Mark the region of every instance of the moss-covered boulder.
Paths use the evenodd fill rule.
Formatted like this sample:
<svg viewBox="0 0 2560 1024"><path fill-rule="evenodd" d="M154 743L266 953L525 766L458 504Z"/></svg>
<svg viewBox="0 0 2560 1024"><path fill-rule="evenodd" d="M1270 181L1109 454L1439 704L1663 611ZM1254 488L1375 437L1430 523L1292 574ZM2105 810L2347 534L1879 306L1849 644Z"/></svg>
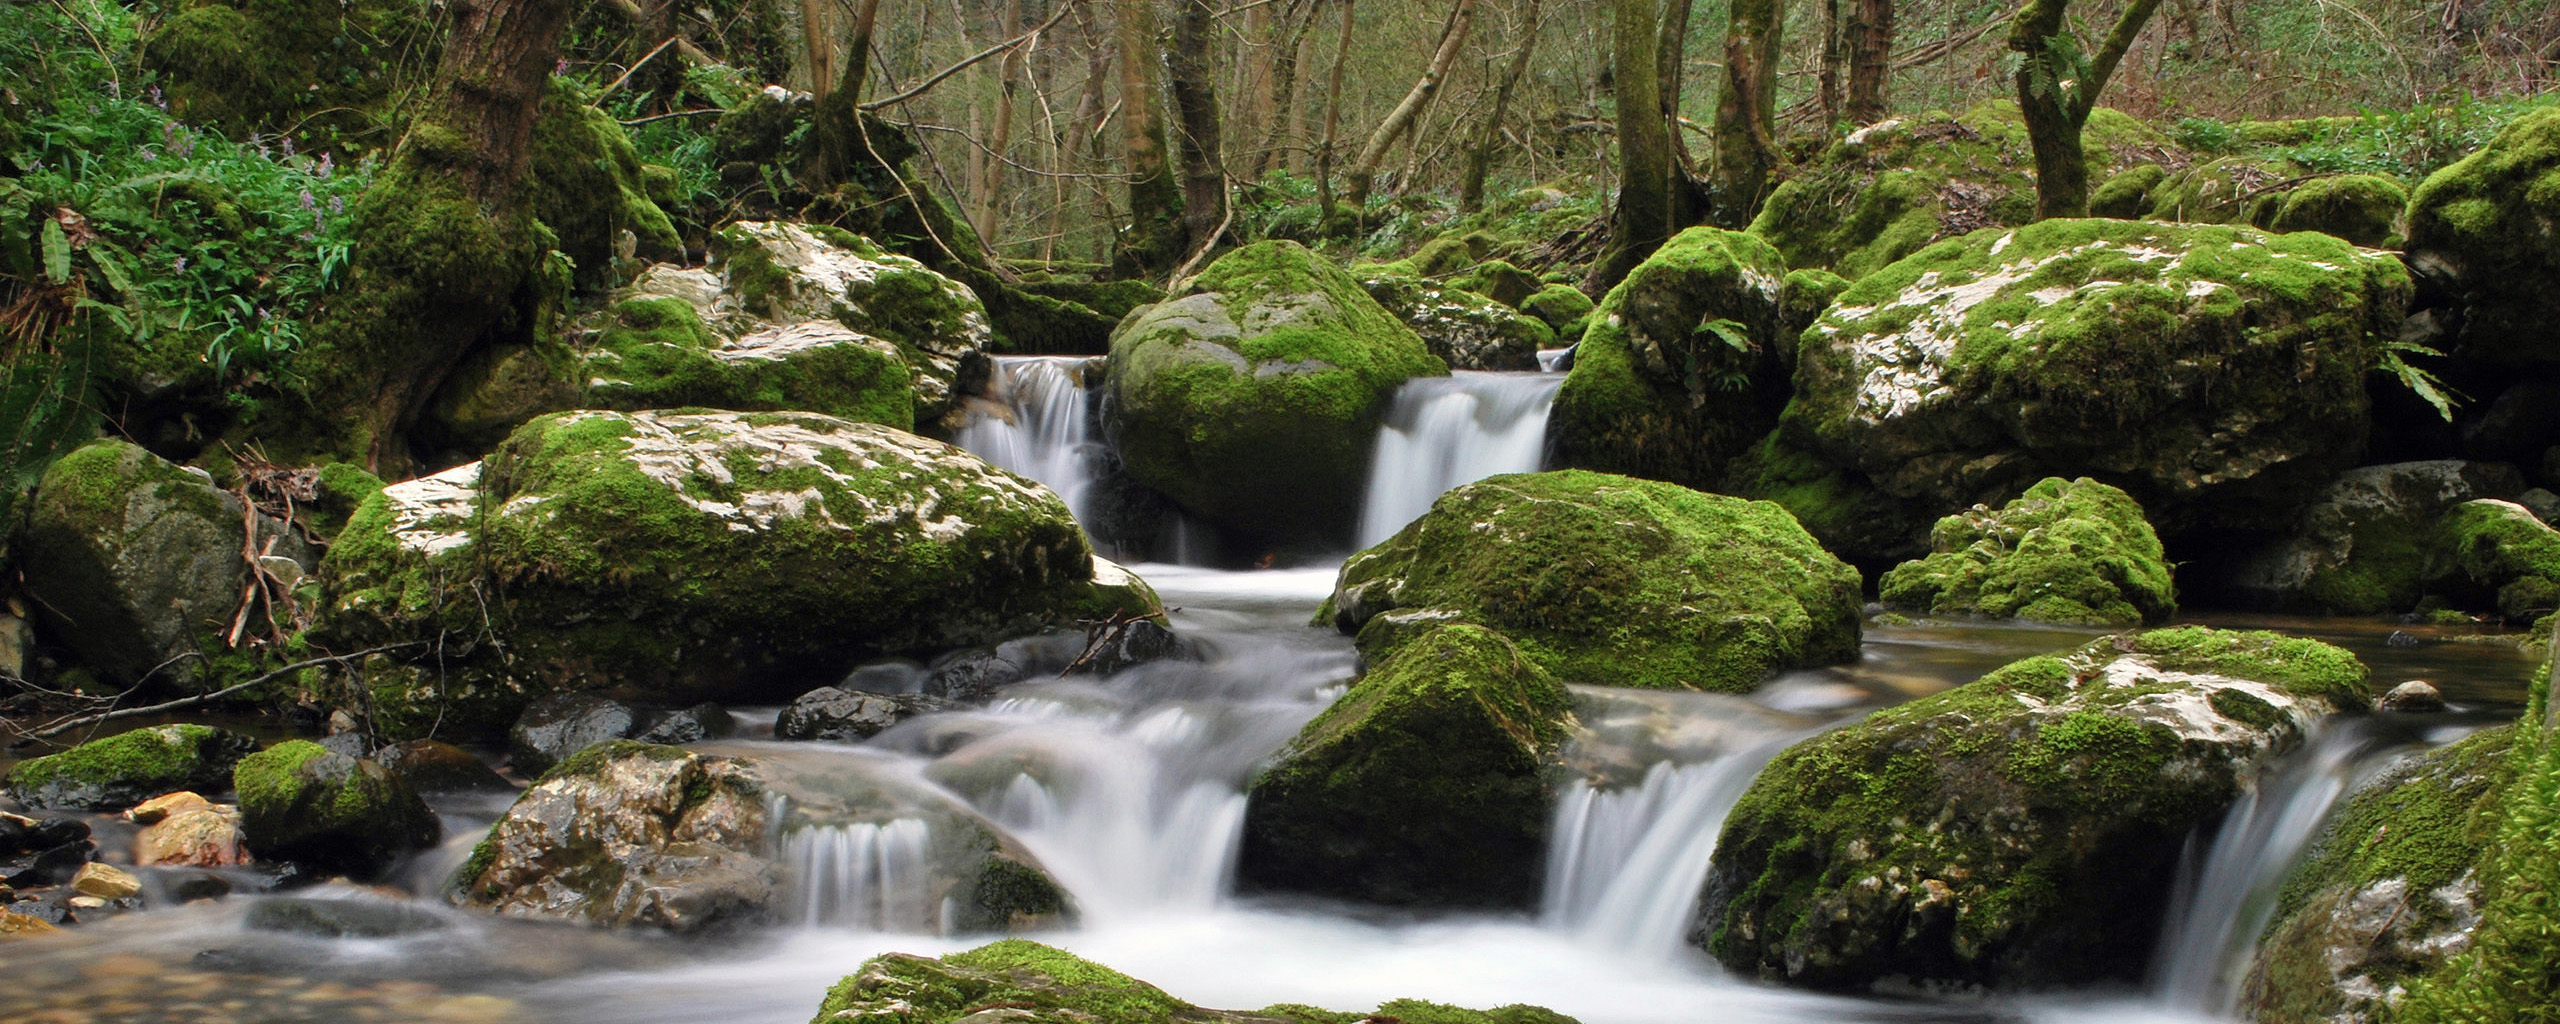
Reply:
<svg viewBox="0 0 2560 1024"><path fill-rule="evenodd" d="M105 438L72 451L47 468L30 507L22 542L24 583L43 627L107 681L128 686L145 679L182 688L205 687L217 681L196 656L226 650L224 635L240 610L250 568L244 531L254 522L256 548L310 567L317 554L298 532L264 515L248 516L240 498L214 486L206 474L176 466L131 443Z"/></svg>
<svg viewBox="0 0 2560 1024"><path fill-rule="evenodd" d="M1549 428L1559 458L1569 465L1709 487L1727 460L1767 433L1785 399L1795 349L1780 316L1786 270L1778 251L1754 236L1710 227L1685 230L1643 261L1601 301L1576 349L1573 365L1555 400Z"/></svg>
<svg viewBox="0 0 2560 1024"><path fill-rule="evenodd" d="M1994 100L1957 115L1937 112L1879 122L1854 131L1772 193L1748 230L1778 248L1790 268L1827 267L1855 281L1937 241L1987 227L2024 225L2034 219L2033 157L2016 104ZM2125 114L2104 107L2093 112L2081 136L2092 181L2106 181L2133 153L2162 144L2160 135Z"/></svg>
<svg viewBox="0 0 2560 1024"><path fill-rule="evenodd" d="M2560 108L2546 108L2518 116L2476 153L2433 174L2414 192L2407 214L2407 257L2424 282L2459 314L2454 355L2505 363L2560 361L2560 333L2551 329L2560 319L2560 292L2549 285L2560 272Z"/></svg>
<svg viewBox="0 0 2560 1024"><path fill-rule="evenodd" d="M2288 535L2240 559L2218 586L2249 603L2278 610L2356 615L2412 611L2426 593L2431 554L2437 549L2435 523L2453 506L2480 498L2514 498L2526 489L2523 476L2507 464L2441 460L2361 467L2345 472L2303 509Z"/></svg>
<svg viewBox="0 0 2560 1024"><path fill-rule="evenodd" d="M1118 328L1111 343L1105 399L1105 419L1131 477L1169 496L1187 510L1262 546L1323 545L1347 536L1358 511L1370 449L1393 394L1408 379L1448 372L1411 328L1373 300L1347 272L1294 242L1264 242L1227 253L1201 272L1184 295L1133 312Z"/></svg>
<svg viewBox="0 0 2560 1024"><path fill-rule="evenodd" d="M256 746L250 738L208 725L166 725L141 728L85 743L65 751L17 762L5 776L8 795L34 809L112 810L128 807L167 793L188 790L217 793L229 787L233 766Z"/></svg>
<svg viewBox="0 0 2560 1024"><path fill-rule="evenodd" d="M194 0L158 7L165 15L134 50L163 91L171 113L189 123L218 127L236 139L257 132L292 132L306 145L350 149L388 148L396 139L391 95L421 69L433 70L442 41L429 6L416 0L230 0Z"/></svg>
<svg viewBox="0 0 2560 1024"><path fill-rule="evenodd" d="M584 407L633 411L688 407L749 411L805 411L910 430L915 426L914 376L898 346L825 319L758 327L730 337L715 333L692 304L676 297L625 300L591 319L581 359Z"/></svg>
<svg viewBox="0 0 2560 1024"><path fill-rule="evenodd" d="M1885 494L1862 474L1839 465L1792 440L1781 429L1729 461L1717 492L1776 503L1787 510L1825 549L1864 568L1880 568L1929 554L1927 533L1915 525L1930 522L1935 510L1920 502Z"/></svg>
<svg viewBox="0 0 2560 1024"><path fill-rule="evenodd" d="M2118 219L2139 219L2151 208L2152 194L2168 177L2167 170L2158 164L2146 163L2130 167L2106 179L2093 190L2089 198L2090 215Z"/></svg>
<svg viewBox="0 0 2560 1024"><path fill-rule="evenodd" d="M2272 227L2285 204L2297 169L2285 162L2233 155L2202 163L2162 182L2150 191L2151 206L2146 215L2152 220L2189 223L2222 224L2245 224L2263 228Z"/></svg>
<svg viewBox="0 0 2560 1024"><path fill-rule="evenodd" d="M2121 490L2083 477L2075 482L2049 477L1998 510L1984 505L1940 519L1931 532L1932 554L1884 573L1878 595L1887 607L1935 615L1975 615L2066 624L2123 627L2162 623L2176 610L2175 592L2164 550L2138 504Z"/></svg>
<svg viewBox="0 0 2560 1024"><path fill-rule="evenodd" d="M1574 704L1563 685L1499 633L1474 624L1435 626L1399 645L1313 721L1258 774L1251 785L1238 872L1245 885L1391 904L1523 908L1534 905L1553 808L1553 782Z"/></svg>
<svg viewBox="0 0 2560 1024"><path fill-rule="evenodd" d="M827 226L777 222L738 222L714 234L712 267L722 284L721 306L704 317L715 325L744 336L763 325L737 324L730 318L739 312L770 324L787 325L814 320L835 322L852 331L896 345L914 374L914 417L919 424L941 424L956 412L961 398L983 384L989 367L986 352L993 340L985 307L969 286L926 268L920 261L885 251L865 237Z"/></svg>
<svg viewBox="0 0 2560 1024"><path fill-rule="evenodd" d="M1747 692L1775 670L1855 660L1859 642L1860 581L1857 572L1824 551L1784 509L1772 504L1703 493L1669 483L1574 470L1492 477L1452 490L1394 537L1347 560L1318 619L1356 636L1374 659L1438 622L1468 621L1499 630L1537 665L1568 683Z"/></svg>
<svg viewBox="0 0 2560 1024"><path fill-rule="evenodd" d="M1068 914L1067 896L1028 853L991 832L975 813L935 788L868 762L788 752L682 748L619 740L587 748L551 769L511 806L455 878L457 902L516 918L677 931L767 921L786 911L816 915L817 923L899 931L985 931L1053 923ZM834 873L867 866L828 858L891 839L910 844L897 892L860 894Z"/></svg>
<svg viewBox="0 0 2560 1024"><path fill-rule="evenodd" d="M1803 337L1794 399L1782 422L1791 442L1867 478L1887 496L1949 508L2001 500L2048 476L2090 476L2126 489L2166 535L2197 527L2276 529L2359 453L2368 425L2367 375L2398 330L2410 292L2399 261L2320 234L2268 235L2251 229L2088 219L2050 220L2012 231L1986 231L1943 242L1857 282Z"/></svg>
<svg viewBox="0 0 2560 1024"><path fill-rule="evenodd" d="M1728 818L1717 844L1692 939L1737 971L1809 987L1858 991L1890 976L1918 986L2026 988L2140 978L2151 951L2182 850L2196 826L2214 821L2258 774L2332 712L2366 705L2365 669L2350 653L2318 642L2272 635L2185 628L2107 637L2065 654L2021 660L1954 690L1909 703L1794 745L1765 767Z"/></svg>
<svg viewBox="0 0 2560 1024"><path fill-rule="evenodd" d="M1553 329L1542 321L1475 292L1417 277L1369 273L1358 278L1363 289L1390 312L1403 319L1424 342L1429 352L1443 360L1453 370L1537 370L1537 351L1555 345Z"/></svg>
<svg viewBox="0 0 2560 1024"><path fill-rule="evenodd" d="M1356 1024L1360 1021L1404 1021L1413 1024L1577 1024L1573 1019L1536 1006L1516 1005L1481 1011L1408 999L1390 1000L1372 1013L1335 1012L1301 1005L1276 1005L1253 1013L1206 1009L1182 1001L1149 984L1051 946L1021 939L1009 939L935 959L894 952L873 958L829 990L811 1024L870 1019L894 1019L906 1024L957 1024L965 1020L982 1020L989 1007L1006 1011L1006 1019L1033 1022L1097 1021L1112 1024Z"/></svg>
<svg viewBox="0 0 2560 1024"><path fill-rule="evenodd" d="M2517 624L2531 623L2560 608L2560 534L2515 501L2480 499L2457 504L2438 520L2426 578L2427 589L2456 607L2496 612Z"/></svg>
<svg viewBox="0 0 2560 1024"><path fill-rule="evenodd" d="M1793 349L1792 342L1827 310L1835 299L1853 283L1847 279L1824 268L1805 268L1789 272L1783 281L1781 304L1781 327L1790 355Z"/></svg>
<svg viewBox="0 0 2560 1024"><path fill-rule="evenodd" d="M362 760L308 741L290 740L240 760L233 773L245 845L259 859L296 863L319 871L367 877L377 874L403 854L434 845L441 836L441 822L405 780L373 761Z"/></svg>
<svg viewBox="0 0 2560 1024"><path fill-rule="evenodd" d="M2477 869L2495 828L2497 800L2510 771L2515 727L2500 727L2399 762L2351 793L2283 886L2274 918L2254 952L2241 1003L2260 1024L2321 1024L2344 1019L2371 1019L2405 997L2409 985L2441 968L2468 944L2480 921L2482 881Z"/></svg>
<svg viewBox="0 0 2560 1024"><path fill-rule="evenodd" d="M2400 236L2396 228L2409 202L2408 191L2391 178L2369 174L2351 174L2315 178L2296 187L2287 194L2270 227L2277 232L2318 231L2367 247L2393 247Z"/></svg>
<svg viewBox="0 0 2560 1024"><path fill-rule="evenodd" d="M610 287L624 275L616 269L639 270L638 260L683 260L684 248L669 217L647 194L641 162L626 130L608 112L591 105L587 94L568 77L553 77L548 85L532 131L528 170L530 195L537 216L558 236L558 250L574 260L576 280L589 290Z"/></svg>
<svg viewBox="0 0 2560 1024"><path fill-rule="evenodd" d="M1545 323L1555 332L1558 343L1569 345L1578 342L1596 305L1588 295L1571 284L1558 283L1547 285L1523 300L1517 308Z"/></svg>
<svg viewBox="0 0 2560 1024"><path fill-rule="evenodd" d="M588 411L549 415L522 428L484 462L389 487L362 508L319 569L326 602L313 639L338 651L410 643L363 666L378 725L390 736L499 734L532 698L556 689L589 689L656 705L775 702L840 677L847 666L881 654L920 655L999 640L1080 619L1162 610L1122 571L1098 580L1095 559L1065 505L1048 490L944 444L873 424L791 413L619 413Z"/></svg>

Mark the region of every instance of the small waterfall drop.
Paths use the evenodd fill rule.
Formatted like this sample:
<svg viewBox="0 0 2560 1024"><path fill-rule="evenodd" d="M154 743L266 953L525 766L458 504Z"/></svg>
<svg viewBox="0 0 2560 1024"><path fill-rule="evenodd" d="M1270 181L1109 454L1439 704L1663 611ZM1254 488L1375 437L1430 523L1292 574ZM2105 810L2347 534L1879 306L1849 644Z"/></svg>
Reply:
<svg viewBox="0 0 2560 1024"><path fill-rule="evenodd" d="M928 874L931 834L924 820L902 818L887 822L802 828L784 839L784 862L791 866L792 892L788 906L798 907L798 920L806 927L846 927L872 931L939 932L940 907L929 905L922 883Z"/></svg>
<svg viewBox="0 0 2560 1024"><path fill-rule="evenodd" d="M1449 376L1409 380L1399 391L1378 439L1367 486L1357 543L1364 548L1386 540L1427 510L1447 490L1493 475L1536 471L1542 467L1546 428L1554 395L1564 376L1550 373L1459 371Z"/></svg>
<svg viewBox="0 0 2560 1024"><path fill-rule="evenodd" d="M1093 357L997 356L989 387L992 402L979 406L954 439L962 447L1004 469L1035 479L1059 495L1080 521L1088 521L1086 498L1106 449L1095 429L1091 379L1100 372L1100 360Z"/></svg>
<svg viewBox="0 0 2560 1024"><path fill-rule="evenodd" d="M1551 838L1542 914L1546 923L1630 955L1666 957L1682 948L1723 822L1761 768L1785 746L1780 742L1757 745L1706 761L1682 765L1654 762L1637 785L1611 791L1577 779L1562 793Z"/></svg>

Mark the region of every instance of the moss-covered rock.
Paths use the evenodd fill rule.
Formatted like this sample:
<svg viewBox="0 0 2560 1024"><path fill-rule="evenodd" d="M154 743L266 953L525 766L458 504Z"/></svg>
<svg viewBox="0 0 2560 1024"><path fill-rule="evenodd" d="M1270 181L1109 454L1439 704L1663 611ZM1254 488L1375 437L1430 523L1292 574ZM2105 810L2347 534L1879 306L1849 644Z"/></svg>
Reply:
<svg viewBox="0 0 2560 1024"><path fill-rule="evenodd" d="M1524 305L1530 296L1542 290L1546 286L1537 276L1505 260L1488 259L1450 280L1451 285L1465 291L1481 295L1512 309L1525 311Z"/></svg>
<svg viewBox="0 0 2560 1024"><path fill-rule="evenodd" d="M553 77L547 87L532 130L528 183L535 214L558 236L558 249L574 261L577 280L586 289L602 289L618 282L617 261L633 272L640 266L634 260L682 260L685 250L667 214L648 196L640 160L627 132L609 113L591 105L588 96L568 77Z"/></svg>
<svg viewBox="0 0 2560 1024"><path fill-rule="evenodd" d="M2510 770L2515 727L2500 727L2404 760L2364 784L2348 797L2284 885L2274 917L2252 960L2241 1002L2263 1024L2322 1024L2359 1015L2376 1018L2406 995L2406 985L2439 969L2468 944L2480 920L2481 882L2477 869L2495 826L2498 793Z"/></svg>
<svg viewBox="0 0 2560 1024"><path fill-rule="evenodd" d="M1862 474L1841 466L1792 442L1783 431L1773 431L1756 445L1729 461L1717 492L1773 502L1786 509L1827 550L1864 568L1883 568L1929 553L1928 538L1912 524L1928 521L1930 510L1917 503L1885 494Z"/></svg>
<svg viewBox="0 0 2560 1024"><path fill-rule="evenodd" d="M2495 611L2517 625L2532 622L2560 608L2560 533L2515 502L2480 498L2453 506L2437 523L2426 576L2428 590L2459 608Z"/></svg>
<svg viewBox="0 0 2560 1024"><path fill-rule="evenodd" d="M240 498L213 485L207 475L176 466L131 443L105 438L74 450L48 467L35 493L23 536L25 586L46 629L107 681L128 686L149 677L161 684L195 689L218 681L197 655L224 649L223 637L240 608L249 570L243 524L254 523L258 547L310 567L317 555L299 533L264 515L249 518Z"/></svg>
<svg viewBox="0 0 2560 1024"><path fill-rule="evenodd" d="M2289 195L2288 184L2298 172L2289 163L2234 155L2198 164L2154 187L2150 193L2151 205L2146 215L2152 220L2191 223L2222 224L2245 224L2267 229L2273 226Z"/></svg>
<svg viewBox="0 0 2560 1024"><path fill-rule="evenodd" d="M2353 174L2315 178L2288 192L2270 227L2279 232L2318 231L2367 247L2394 247L2399 237L2397 225L2409 202L2408 192L2396 181L2379 175Z"/></svg>
<svg viewBox="0 0 2560 1024"><path fill-rule="evenodd" d="M1569 375L1557 393L1549 427L1559 458L1569 465L1706 487L1717 479L1724 461L1767 434L1785 398L1794 349L1780 314L1786 268L1776 249L1750 235L1705 226L1683 231L1641 263L1601 301L1578 345Z"/></svg>
<svg viewBox="0 0 2560 1024"><path fill-rule="evenodd" d="M738 313L775 325L829 320L864 336L881 339L897 346L914 375L914 418L920 424L940 424L955 413L961 398L982 384L990 367L985 354L993 339L984 305L968 286L926 268L921 262L888 252L863 237L833 227L778 222L736 222L713 236L713 265L722 287L714 309L698 311L724 334L744 336L764 325L735 322Z"/></svg>
<svg viewBox="0 0 2560 1024"><path fill-rule="evenodd" d="M233 772L245 845L260 859L297 863L320 871L374 876L403 854L434 845L441 835L440 821L407 782L379 764L333 751L309 741L290 740L240 760Z"/></svg>
<svg viewBox="0 0 2560 1024"><path fill-rule="evenodd" d="M2120 490L2084 477L2074 482L2048 477L1997 511L1984 505L1940 519L1931 532L1932 554L1886 572L1879 582L1879 595L1886 607L1936 615L1975 615L2068 624L2122 627L2163 623L2176 609L2175 593L2164 550L2138 504Z"/></svg>
<svg viewBox="0 0 2560 1024"><path fill-rule="evenodd" d="M159 8L166 13L135 51L163 91L171 113L189 123L220 127L237 139L253 132L292 132L306 144L360 149L389 146L394 140L393 92L435 67L442 40L432 9L417 0L230 0L192 0Z"/></svg>
<svg viewBox="0 0 2560 1024"><path fill-rule="evenodd" d="M1481 1011L1408 999L1388 1001L1371 1014L1335 1012L1307 1006L1279 1005L1248 1013L1208 1009L1188 1004L1149 984L1051 946L1020 939L1009 939L935 959L894 952L873 958L829 990L811 1024L879 1018L910 1024L956 1024L1000 1007L1009 1019L1030 1022L1107 1022L1111 1024L1355 1024L1360 1020L1409 1022L1413 1024L1577 1024L1570 1018L1540 1007L1516 1005Z"/></svg>
<svg viewBox="0 0 2560 1024"><path fill-rule="evenodd" d="M829 321L815 320L760 328L726 339L714 333L693 305L677 298L640 298L624 301L595 318L581 362L585 407L626 410L698 407L743 411L806 411L909 430L915 427L914 376L898 346Z"/></svg>
<svg viewBox="0 0 2560 1024"><path fill-rule="evenodd" d="M1526 315L1483 295L1417 277L1369 274L1358 278L1363 289L1390 312L1403 319L1423 340L1428 351L1454 369L1479 370L1537 370L1537 351L1555 345L1553 329L1536 317Z"/></svg>
<svg viewBox="0 0 2560 1024"><path fill-rule="evenodd" d="M1553 329L1560 344L1572 344L1579 340L1596 305L1587 294L1571 284L1548 284L1523 300L1518 307L1521 311L1537 318Z"/></svg>
<svg viewBox="0 0 2560 1024"><path fill-rule="evenodd" d="M2158 164L2144 163L2126 169L2106 179L2090 194L2090 215L2118 219L2138 219L2148 211L2152 204L2152 194L2168 177L2167 170Z"/></svg>
<svg viewBox="0 0 2560 1024"><path fill-rule="evenodd" d="M1097 578L1095 560L1065 505L1051 492L953 447L888 428L802 413L618 413L559 413L527 424L485 461L387 488L361 509L320 568L326 603L313 639L340 651L405 641L420 644L364 665L381 729L402 738L438 727L464 735L496 735L535 696L557 689L592 689L663 706L779 700L840 677L846 666L881 653L914 655L993 641L1115 611L1159 613L1142 588Z"/></svg>
<svg viewBox="0 0 2560 1024"><path fill-rule="evenodd" d="M2454 355L2504 363L2560 361L2560 333L2551 329L2560 319L2560 292L2548 285L2560 272L2560 108L2544 108L2515 118L2475 154L2433 173L2413 194L2407 215L2407 257L2420 276L2460 313Z"/></svg>
<svg viewBox="0 0 2560 1024"><path fill-rule="evenodd" d="M204 725L166 725L141 728L82 744L66 751L15 763L5 778L9 795L30 807L113 811L174 791L193 790L218 793L229 786L233 765L255 747L251 738Z"/></svg>
<svg viewBox="0 0 2560 1024"><path fill-rule="evenodd" d="M2278 635L2180 628L2104 638L2062 655L2024 659L1951 691L1909 703L1792 746L1763 770L1725 822L1691 938L1738 971L1811 987L1858 991L1891 976L1919 985L2033 987L2141 977L2181 851L2195 827L2214 820L2277 757L2299 744L2322 717L2366 705L2365 668L2343 649Z"/></svg>
<svg viewBox="0 0 2560 1024"><path fill-rule="evenodd" d="M1523 908L1534 905L1553 807L1552 783L1574 705L1564 686L1498 632L1467 623L1435 626L1399 645L1293 739L1252 782L1238 876L1247 885L1392 904Z"/></svg>
<svg viewBox="0 0 2560 1024"><path fill-rule="evenodd" d="M1774 670L1853 660L1858 649L1859 576L1824 551L1782 507L1705 493L1663 482L1571 470L1493 477L1451 490L1393 538L1348 559L1318 620L1359 636L1363 651L1380 658L1412 634L1444 621L1469 621L1499 630L1531 660L1567 683L1748 692Z"/></svg>
<svg viewBox="0 0 2560 1024"><path fill-rule="evenodd" d="M1777 247L1789 268L1827 267L1854 281L1939 240L1987 227L2024 225L2034 219L2033 159L2015 103L1995 100L1955 116L1940 112L1883 121L1851 133L1812 165L1773 192L1748 230ZM2163 142L2155 132L2120 112L2104 108L2094 111L2081 135L2092 181L2105 181L2126 159L2117 154Z"/></svg>
<svg viewBox="0 0 2560 1024"><path fill-rule="evenodd" d="M2369 423L2365 378L2398 328L2410 293L2399 261L2320 234L2267 235L2249 228L2062 219L1945 241L1858 282L1803 336L1795 396L1782 421L1790 441L1864 476L1890 497L1956 507L2004 499L2046 476L2091 476L2127 490L2169 536L2197 526L2275 529L2358 454Z"/></svg>
<svg viewBox="0 0 2560 1024"><path fill-rule="evenodd" d="M2452 506L2475 499L2516 497L2525 490L2525 480L2511 466L2495 463L2436 460L2361 467L2344 473L2303 510L2289 534L2240 560L2222 586L2253 604L2284 610L2360 615L2413 610L2424 596L2437 519Z"/></svg>
<svg viewBox="0 0 2560 1024"><path fill-rule="evenodd" d="M1294 242L1263 242L1227 253L1201 272L1184 295L1133 312L1113 335L1105 394L1106 421L1131 476L1192 512L1261 545L1324 545L1347 535L1358 511L1371 446L1394 392L1408 379L1448 372L1411 329L1371 298L1348 273Z"/></svg>
<svg viewBox="0 0 2560 1024"><path fill-rule="evenodd" d="M1782 285L1781 316L1783 337L1789 340L1788 351L1792 354L1792 339L1797 337L1826 311L1834 300L1851 285L1851 281L1824 268L1805 268L1788 272Z"/></svg>

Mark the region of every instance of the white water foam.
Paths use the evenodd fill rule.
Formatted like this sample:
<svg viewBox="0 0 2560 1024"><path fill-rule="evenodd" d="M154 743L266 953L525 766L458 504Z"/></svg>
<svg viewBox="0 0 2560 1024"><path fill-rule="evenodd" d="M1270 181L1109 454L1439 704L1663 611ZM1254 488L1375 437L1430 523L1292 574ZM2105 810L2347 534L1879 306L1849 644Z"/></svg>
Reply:
<svg viewBox="0 0 2560 1024"><path fill-rule="evenodd" d="M1363 549L1386 540L1423 513L1447 490L1494 474L1536 472L1543 464L1546 427L1555 392L1564 378L1558 374L1459 371L1450 376L1409 380L1399 391L1375 446L1357 541Z"/></svg>

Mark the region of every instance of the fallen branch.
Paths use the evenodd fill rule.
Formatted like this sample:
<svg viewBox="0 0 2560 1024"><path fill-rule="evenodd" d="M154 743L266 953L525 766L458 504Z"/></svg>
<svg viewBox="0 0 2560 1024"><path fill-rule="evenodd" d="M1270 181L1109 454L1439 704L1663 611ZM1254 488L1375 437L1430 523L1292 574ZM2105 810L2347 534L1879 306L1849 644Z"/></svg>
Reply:
<svg viewBox="0 0 2560 1024"><path fill-rule="evenodd" d="M345 655L333 655L297 662L219 691L142 707L124 709L77 717L28 733L29 738L47 738L87 726L125 718L137 717L206 704L306 669L329 663L341 663L405 648L426 646L427 641L411 641L375 647Z"/></svg>

